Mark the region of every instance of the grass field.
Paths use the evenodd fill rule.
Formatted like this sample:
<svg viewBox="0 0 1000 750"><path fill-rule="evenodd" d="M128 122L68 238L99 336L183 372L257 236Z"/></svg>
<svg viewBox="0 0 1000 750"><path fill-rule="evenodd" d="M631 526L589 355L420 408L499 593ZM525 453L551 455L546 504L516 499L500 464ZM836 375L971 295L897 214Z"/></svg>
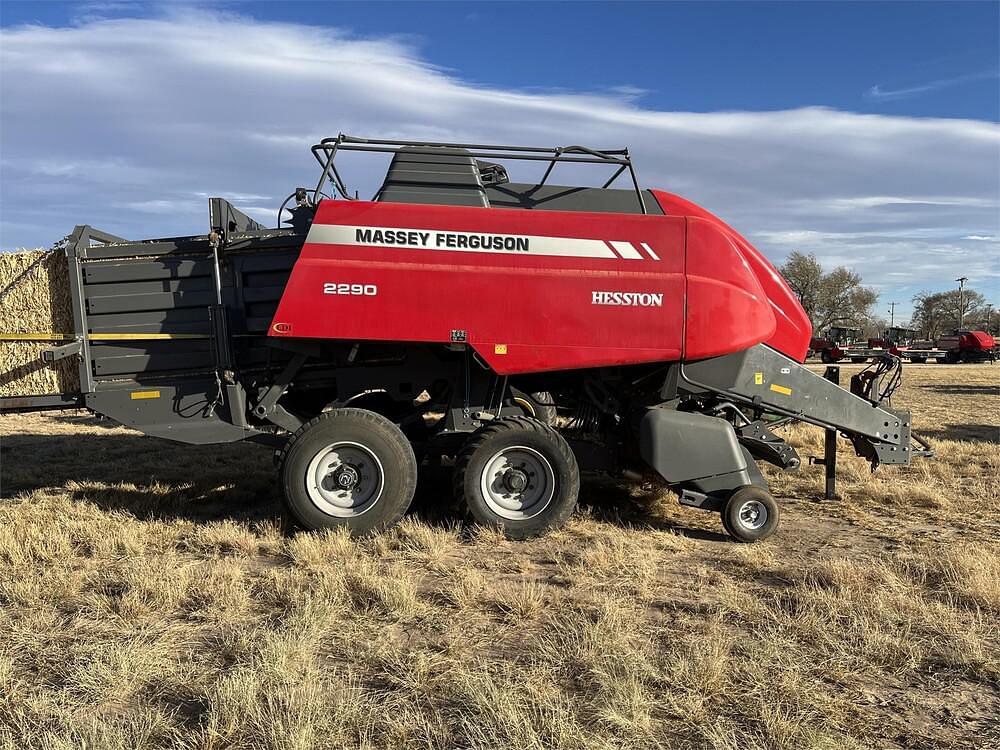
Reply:
<svg viewBox="0 0 1000 750"><path fill-rule="evenodd" d="M841 502L822 502L822 469L770 475L775 496L785 499L779 536L760 545L742 546L723 538L718 517L677 506L671 495L648 488L586 483L580 513L565 529L544 539L514 544L486 531L460 528L442 508L447 485L422 486L411 517L390 532L358 542L339 534L295 533L282 517L270 452L250 446L186 447L151 439L80 413L2 417L2 501L0 505L0 747L7 748L831 748L998 748L1000 734L1000 366L914 365L894 403L914 409L916 429L931 439L939 456L904 469L870 470L841 440ZM821 454L821 431L799 426L787 429L803 456Z"/></svg>

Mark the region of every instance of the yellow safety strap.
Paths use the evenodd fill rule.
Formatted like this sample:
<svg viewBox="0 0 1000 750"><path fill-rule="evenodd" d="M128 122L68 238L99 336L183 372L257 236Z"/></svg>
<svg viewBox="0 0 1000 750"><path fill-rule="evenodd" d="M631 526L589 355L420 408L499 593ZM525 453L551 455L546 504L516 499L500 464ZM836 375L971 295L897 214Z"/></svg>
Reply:
<svg viewBox="0 0 1000 750"><path fill-rule="evenodd" d="M87 335L87 340L164 340L187 339L208 339L209 335L199 334L136 333L92 333ZM0 334L0 341L75 341L76 337L70 334L33 332L29 333Z"/></svg>

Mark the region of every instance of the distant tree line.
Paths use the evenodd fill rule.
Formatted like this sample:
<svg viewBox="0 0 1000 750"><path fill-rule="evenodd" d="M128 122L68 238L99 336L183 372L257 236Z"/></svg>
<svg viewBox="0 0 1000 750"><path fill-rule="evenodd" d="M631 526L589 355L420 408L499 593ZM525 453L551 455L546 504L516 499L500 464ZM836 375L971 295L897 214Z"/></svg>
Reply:
<svg viewBox="0 0 1000 750"><path fill-rule="evenodd" d="M922 292L913 297L914 309L912 320L912 327L920 330L926 338L932 339L959 328L959 320L965 329L987 330L987 317L991 318L989 327L993 333L997 331L999 311L990 309L983 294L966 288L962 294L957 290L936 293Z"/></svg>
<svg viewBox="0 0 1000 750"><path fill-rule="evenodd" d="M878 294L873 288L864 286L860 275L841 265L826 274L815 255L793 252L779 270L798 297L817 334L825 332L831 326L866 328L871 320L870 309L878 299Z"/></svg>
<svg viewBox="0 0 1000 750"><path fill-rule="evenodd" d="M832 326L859 328L868 336L877 336L889 326L889 321L871 311L879 296L875 289L864 285L860 275L842 265L826 273L814 254L792 252L779 270L799 299L812 324L815 335L823 334ZM995 334L1000 328L1000 311L990 308L983 294L967 288L961 296L961 316L960 311L960 292L956 290L935 293L921 292L913 297L914 309L910 323L895 321L896 326L917 329L922 337L933 339L958 328L960 317L966 329L988 330Z"/></svg>

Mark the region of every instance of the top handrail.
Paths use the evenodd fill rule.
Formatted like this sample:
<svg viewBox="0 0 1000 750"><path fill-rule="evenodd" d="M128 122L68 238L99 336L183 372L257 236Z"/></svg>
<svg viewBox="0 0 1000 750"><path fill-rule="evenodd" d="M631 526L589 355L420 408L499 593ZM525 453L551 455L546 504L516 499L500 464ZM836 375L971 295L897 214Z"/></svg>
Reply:
<svg viewBox="0 0 1000 750"><path fill-rule="evenodd" d="M318 203L328 179L344 199L355 200L357 196L352 196L335 165L335 159L338 151L349 151L379 153L397 153L404 149L411 154L440 155L442 148L458 149L468 152L468 156L478 159L508 159L550 162L538 186L544 185L556 163L562 162L617 165L618 169L601 188L608 188L624 171L628 171L643 214L648 213L631 159L627 148L599 150L579 145L559 147L539 147L363 138L340 133L335 137L325 138L311 147L312 154L323 169L320 179L313 193L313 202Z"/></svg>

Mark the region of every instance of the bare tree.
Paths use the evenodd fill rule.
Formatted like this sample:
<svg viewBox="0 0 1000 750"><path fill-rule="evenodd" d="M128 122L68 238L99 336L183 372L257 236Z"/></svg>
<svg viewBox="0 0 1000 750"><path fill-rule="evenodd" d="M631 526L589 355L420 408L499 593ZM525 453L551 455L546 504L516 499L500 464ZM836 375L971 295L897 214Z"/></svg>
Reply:
<svg viewBox="0 0 1000 750"><path fill-rule="evenodd" d="M861 276L842 265L825 274L815 255L793 252L779 270L798 297L804 309L812 322L814 331L822 332L833 325L864 327L869 323L869 309L877 300L878 296L874 289L863 286Z"/></svg>
<svg viewBox="0 0 1000 750"><path fill-rule="evenodd" d="M958 328L960 319L964 320L967 327L975 327L986 321L986 306L984 296L980 293L966 288L963 295L957 290L936 293L922 292L914 296L913 326L919 329L926 338L933 339Z"/></svg>
<svg viewBox="0 0 1000 750"><path fill-rule="evenodd" d="M865 337L874 339L881 338L883 334L889 327L889 320L883 316L867 314L859 321L859 325L862 329Z"/></svg>

